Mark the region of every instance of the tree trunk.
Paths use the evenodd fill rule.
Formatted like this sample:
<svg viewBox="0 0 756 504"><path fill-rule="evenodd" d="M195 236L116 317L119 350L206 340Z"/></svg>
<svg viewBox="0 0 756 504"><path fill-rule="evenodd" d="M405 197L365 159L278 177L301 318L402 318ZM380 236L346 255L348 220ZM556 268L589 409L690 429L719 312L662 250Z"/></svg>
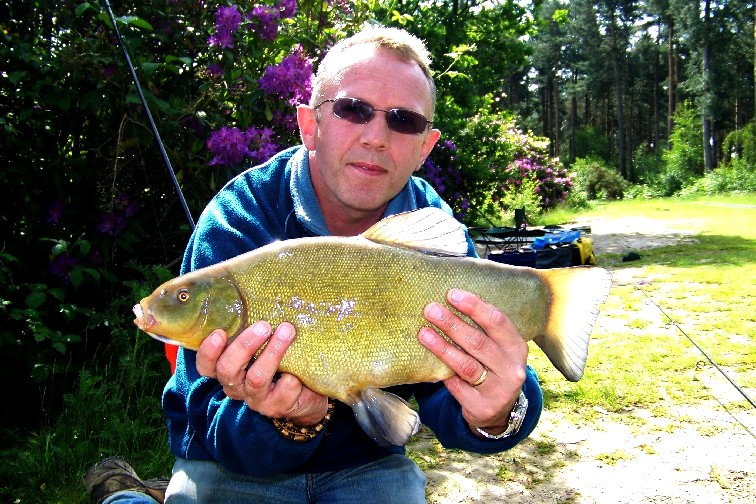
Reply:
<svg viewBox="0 0 756 504"><path fill-rule="evenodd" d="M615 12L612 10L610 22L612 60L614 71L615 91L616 95L617 115L617 135L620 175L627 180L625 134L625 124L623 100L622 71L620 60L619 48L617 44L616 21Z"/></svg>
<svg viewBox="0 0 756 504"><path fill-rule="evenodd" d="M659 151L660 134L659 123L660 119L659 100L658 92L659 88L659 58L658 39L657 37L653 73L653 110L654 132L654 152L658 153Z"/></svg>
<svg viewBox="0 0 756 504"><path fill-rule="evenodd" d="M577 91L577 75L573 70L572 77L572 85L571 94L570 111L569 146L569 157L570 161L574 161L576 158L576 134L578 118L577 109L578 104L576 95Z"/></svg>
<svg viewBox="0 0 756 504"><path fill-rule="evenodd" d="M666 136L668 146L674 126L674 117L676 105L677 71L677 60L675 51L674 34L674 22L670 19L668 29L668 100L667 129Z"/></svg>
<svg viewBox="0 0 756 504"><path fill-rule="evenodd" d="M702 71L703 83L703 141L704 167L705 173L711 172L714 167L713 145L712 107L714 98L712 88L712 75L710 64L710 46L709 41L710 19L710 0L706 0L703 23L703 46L702 50L703 54L702 63L703 67Z"/></svg>
<svg viewBox="0 0 756 504"><path fill-rule="evenodd" d="M561 127L560 102L559 80L556 75L553 81L554 122L553 127L553 136L550 149L552 157L559 157L560 153L560 147L561 137L560 133Z"/></svg>

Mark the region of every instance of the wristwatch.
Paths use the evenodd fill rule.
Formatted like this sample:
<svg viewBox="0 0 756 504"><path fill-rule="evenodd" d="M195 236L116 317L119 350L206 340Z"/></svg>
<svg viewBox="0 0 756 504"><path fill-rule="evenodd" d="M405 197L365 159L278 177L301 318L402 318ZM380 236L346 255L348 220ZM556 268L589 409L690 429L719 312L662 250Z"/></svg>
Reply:
<svg viewBox="0 0 756 504"><path fill-rule="evenodd" d="M519 396L511 412L507 427L502 433L494 435L487 432L480 427L476 427L476 431L486 438L495 440L499 440L505 438L515 435L519 430L527 413L528 401L524 393L521 390Z"/></svg>

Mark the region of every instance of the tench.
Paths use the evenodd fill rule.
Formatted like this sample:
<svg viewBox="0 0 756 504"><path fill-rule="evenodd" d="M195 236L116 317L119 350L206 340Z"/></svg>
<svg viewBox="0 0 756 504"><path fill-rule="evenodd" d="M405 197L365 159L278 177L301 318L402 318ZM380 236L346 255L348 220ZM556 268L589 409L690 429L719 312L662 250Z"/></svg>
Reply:
<svg viewBox="0 0 756 504"><path fill-rule="evenodd" d="M268 320L273 327L287 320L295 325L298 336L282 358L279 370L296 375L310 389L350 405L363 429L380 444L405 445L420 425L418 416L401 398L378 389L395 385L444 380L454 373L418 341L418 330L431 324L423 317L423 308L432 300L447 306L446 293L454 287L474 292L509 316L525 340L534 340L566 379L577 382L583 375L591 330L612 282L609 272L597 267L579 267L541 270L504 265L488 260L467 257L466 229L443 210L428 208L387 217L357 237L312 237L275 242L226 261L179 276L163 284L134 307L136 325L156 339L194 350L216 329L224 329L231 339L257 320Z"/></svg>

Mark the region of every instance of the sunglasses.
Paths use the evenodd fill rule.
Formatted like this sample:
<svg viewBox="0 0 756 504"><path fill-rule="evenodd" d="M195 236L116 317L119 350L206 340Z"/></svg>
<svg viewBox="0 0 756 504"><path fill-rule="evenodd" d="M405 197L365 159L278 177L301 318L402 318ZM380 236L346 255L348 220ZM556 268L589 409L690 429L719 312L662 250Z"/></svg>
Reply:
<svg viewBox="0 0 756 504"><path fill-rule="evenodd" d="M421 134L434 123L432 121L428 121L426 117L419 113L409 110L397 108L387 110L377 109L367 102L354 98L343 97L341 98L325 100L315 107L315 111L328 102L333 103L332 115L355 124L368 124L373 118L376 111L385 112L388 129L403 134Z"/></svg>

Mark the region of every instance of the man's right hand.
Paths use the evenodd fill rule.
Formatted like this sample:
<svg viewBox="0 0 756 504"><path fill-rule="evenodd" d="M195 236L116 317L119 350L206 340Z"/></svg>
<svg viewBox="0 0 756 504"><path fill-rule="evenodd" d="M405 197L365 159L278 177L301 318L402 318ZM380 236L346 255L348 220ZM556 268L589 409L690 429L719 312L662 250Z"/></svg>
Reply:
<svg viewBox="0 0 756 504"><path fill-rule="evenodd" d="M297 425L306 426L317 424L325 416L328 406L327 398L309 389L294 375L283 373L275 380L276 373L282 357L296 337L295 327L288 323L282 323L273 332L268 322L258 321L243 331L227 345L227 334L222 330L217 330L204 340L197 352L196 364L197 370L201 375L219 380L225 393L230 398L244 401L252 409L270 418L288 418ZM256 359L255 354L267 342L265 348Z"/></svg>

